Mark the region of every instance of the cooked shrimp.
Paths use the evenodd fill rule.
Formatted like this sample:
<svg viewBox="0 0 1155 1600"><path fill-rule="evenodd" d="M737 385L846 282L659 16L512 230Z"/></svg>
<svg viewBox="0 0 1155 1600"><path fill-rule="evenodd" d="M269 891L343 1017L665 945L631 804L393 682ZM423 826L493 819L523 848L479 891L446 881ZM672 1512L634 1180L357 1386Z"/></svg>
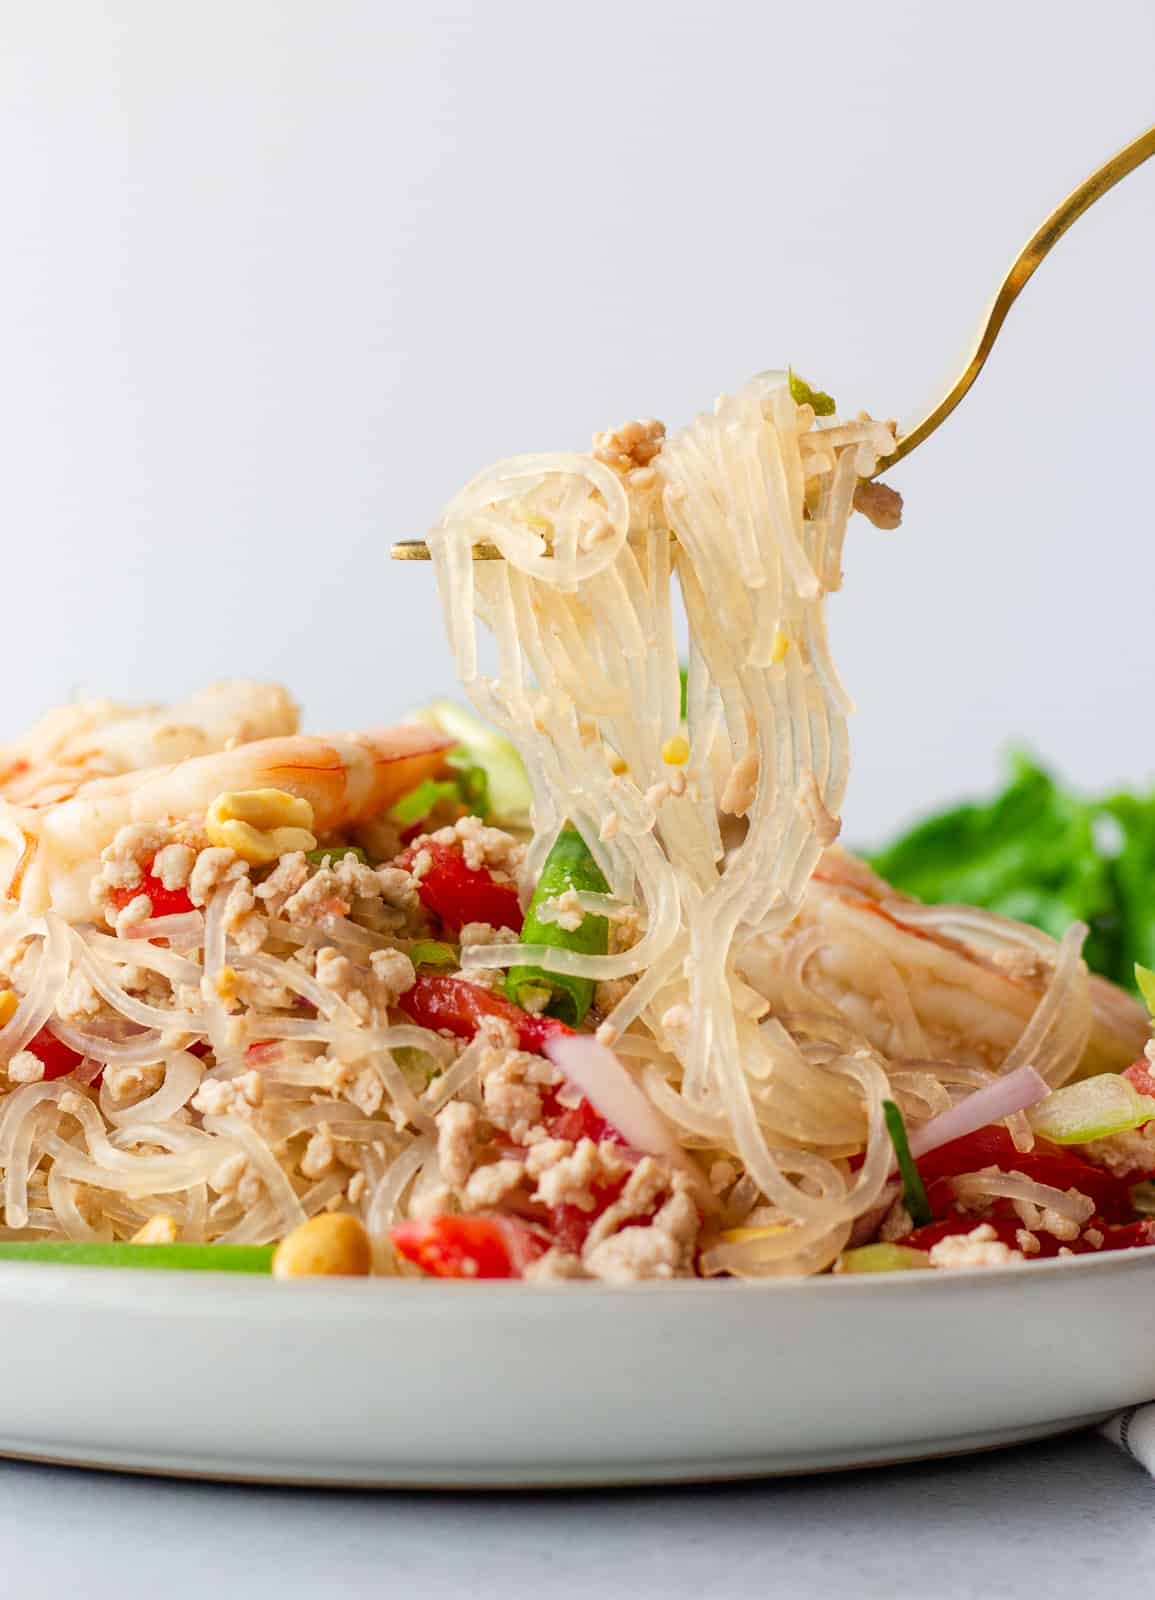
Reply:
<svg viewBox="0 0 1155 1600"><path fill-rule="evenodd" d="M237 791L279 789L310 802L318 834L340 832L378 816L422 780L440 770L453 740L424 726L408 726L332 736L301 735L263 740L166 766L90 780L67 798L40 805L0 804L0 881L25 910L36 913L51 907L73 921L92 916L91 883L100 866L100 855L123 825L200 817L220 794Z"/></svg>
<svg viewBox="0 0 1155 1600"><path fill-rule="evenodd" d="M800 1011L824 1005L843 1015L872 1045L894 1056L930 1055L939 1059L997 1069L1014 1048L1054 977L1058 948L1041 933L970 908L927 907L897 892L845 850L826 850L809 887L800 917L783 935L754 940L742 961L744 975L759 992L778 997L793 991ZM1065 1042L1066 1064L1055 1063L1061 1078L1121 1070L1142 1055L1150 1030L1144 1008L1111 984L1090 976L1078 962L1068 1012L1085 1016L1081 1038L1073 1028Z"/></svg>
<svg viewBox="0 0 1155 1600"><path fill-rule="evenodd" d="M41 804L64 798L90 779L148 768L222 750L234 744L297 733L299 710L283 686L245 680L228 680L214 684L170 708L153 704L130 706L107 700L88 701L52 710L18 742L0 748L0 796L19 804Z"/></svg>

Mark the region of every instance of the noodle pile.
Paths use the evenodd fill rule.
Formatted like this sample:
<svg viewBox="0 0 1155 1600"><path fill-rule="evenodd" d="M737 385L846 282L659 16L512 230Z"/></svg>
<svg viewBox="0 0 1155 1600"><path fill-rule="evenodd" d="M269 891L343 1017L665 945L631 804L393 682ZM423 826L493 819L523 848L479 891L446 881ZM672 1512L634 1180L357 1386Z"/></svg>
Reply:
<svg viewBox="0 0 1155 1600"><path fill-rule="evenodd" d="M600 980L630 980L598 1036L640 1067L646 1091L688 1147L736 1154L745 1172L726 1204L731 1224L753 1208L781 1224L706 1251L703 1269L755 1276L821 1271L839 1255L858 1220L877 1215L893 1157L880 1106L890 1095L923 1119L990 1076L986 1068L929 1061L916 1071L902 1062L929 1054L905 981L868 932L842 931L840 942L865 996L882 995L898 1026L885 1029L891 1056L802 978L807 961L832 941L821 929L785 940L824 849L834 840L847 779L847 699L828 652L824 601L840 585L842 545L857 485L895 445L891 427L866 418L817 428L811 407L796 404L782 375L764 375L666 441L649 472L618 473L591 456L551 455L512 457L468 484L429 537L459 675L477 707L516 742L533 784L535 840L525 872L529 882L567 816L581 829L618 900L644 907L644 934L630 950L606 956L495 945L469 950L465 963L487 968L523 961ZM1075 934L1064 950L1051 992L1015 1055L1035 1057L1048 1025L1074 1011L1050 1068L1053 1083L1073 1072L1088 1035L1090 1007ZM670 589L678 583L689 622L688 765L674 784L662 751L680 729L680 683ZM476 620L493 630L500 659L495 678L479 672ZM506 560L473 563L470 546L486 539ZM740 839L724 838L718 809L744 818ZM761 994L742 973L750 955L762 971ZM863 1152L857 1171L849 1170L847 1153Z"/></svg>

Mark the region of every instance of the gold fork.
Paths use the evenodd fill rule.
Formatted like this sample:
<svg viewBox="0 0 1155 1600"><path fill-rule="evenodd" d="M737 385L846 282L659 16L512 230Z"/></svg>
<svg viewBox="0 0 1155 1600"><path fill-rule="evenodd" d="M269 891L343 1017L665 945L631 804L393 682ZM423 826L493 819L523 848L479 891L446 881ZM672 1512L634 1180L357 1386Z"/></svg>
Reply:
<svg viewBox="0 0 1155 1600"><path fill-rule="evenodd" d="M1022 248L1005 275L984 318L972 350L960 373L922 418L899 436L895 450L880 461L872 478L887 471L931 435L957 407L981 372L1013 303L1046 256L1078 218L1127 175L1155 154L1155 129L1154 125L1097 168L1050 214ZM390 553L394 560L430 560L430 553L424 540L408 540L394 544ZM500 552L491 543L479 542L473 549L473 559L500 559Z"/></svg>

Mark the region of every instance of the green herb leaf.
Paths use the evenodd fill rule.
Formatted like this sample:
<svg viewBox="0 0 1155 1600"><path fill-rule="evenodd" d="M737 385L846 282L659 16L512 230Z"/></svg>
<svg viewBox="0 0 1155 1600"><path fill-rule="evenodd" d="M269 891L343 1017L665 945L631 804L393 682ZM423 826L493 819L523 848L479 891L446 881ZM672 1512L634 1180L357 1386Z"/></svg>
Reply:
<svg viewBox="0 0 1155 1600"><path fill-rule="evenodd" d="M457 802L460 798L459 786L455 780L444 780L426 779L404 795L392 807L389 813L390 819L403 827L408 827L421 821L430 814L436 805L443 799Z"/></svg>
<svg viewBox="0 0 1155 1600"><path fill-rule="evenodd" d="M905 1206L910 1215L915 1228L928 1225L933 1219L923 1183L910 1151L903 1117L896 1103L890 1100L882 1101L887 1126L895 1153L903 1188Z"/></svg>
<svg viewBox="0 0 1155 1600"><path fill-rule="evenodd" d="M456 774L456 782L461 800L471 814L479 816L484 822L489 819L491 808L489 793L489 778L485 767L471 760L465 752L455 751L450 754L447 764Z"/></svg>
<svg viewBox="0 0 1155 1600"><path fill-rule="evenodd" d="M816 416L823 417L835 414L837 408L834 398L823 391L812 389L810 385L790 368L788 368L788 379L791 396L797 404L810 404L813 408Z"/></svg>
<svg viewBox="0 0 1155 1600"><path fill-rule="evenodd" d="M1063 787L1028 755L1013 753L1006 787L991 802L956 806L915 825L884 849L867 856L873 868L897 888L929 903L966 903L1032 924L1058 939L1075 919L1087 922L1090 933L1084 953L1089 967L1126 987L1132 986L1135 959L1155 967L1155 797L1124 794L1098 800L1081 798Z"/></svg>
<svg viewBox="0 0 1155 1600"><path fill-rule="evenodd" d="M366 852L360 847L348 844L320 847L305 853L306 860L317 866L323 866L326 860L335 864L351 853L363 864L370 865L370 860Z"/></svg>
<svg viewBox="0 0 1155 1600"><path fill-rule="evenodd" d="M413 943L408 950L408 956L415 967L429 966L440 967L457 967L459 959L457 950L450 944L435 940L421 940Z"/></svg>

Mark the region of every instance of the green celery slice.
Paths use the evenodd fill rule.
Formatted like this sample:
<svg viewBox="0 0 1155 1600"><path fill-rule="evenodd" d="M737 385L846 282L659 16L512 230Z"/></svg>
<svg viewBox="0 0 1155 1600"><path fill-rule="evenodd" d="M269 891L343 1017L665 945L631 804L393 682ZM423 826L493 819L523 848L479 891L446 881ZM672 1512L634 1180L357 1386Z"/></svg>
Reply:
<svg viewBox="0 0 1155 1600"><path fill-rule="evenodd" d="M29 1241L0 1241L0 1261L27 1261L91 1267L107 1267L185 1271L216 1271L269 1275L275 1246L257 1246L185 1243L147 1244L128 1242L33 1240Z"/></svg>

